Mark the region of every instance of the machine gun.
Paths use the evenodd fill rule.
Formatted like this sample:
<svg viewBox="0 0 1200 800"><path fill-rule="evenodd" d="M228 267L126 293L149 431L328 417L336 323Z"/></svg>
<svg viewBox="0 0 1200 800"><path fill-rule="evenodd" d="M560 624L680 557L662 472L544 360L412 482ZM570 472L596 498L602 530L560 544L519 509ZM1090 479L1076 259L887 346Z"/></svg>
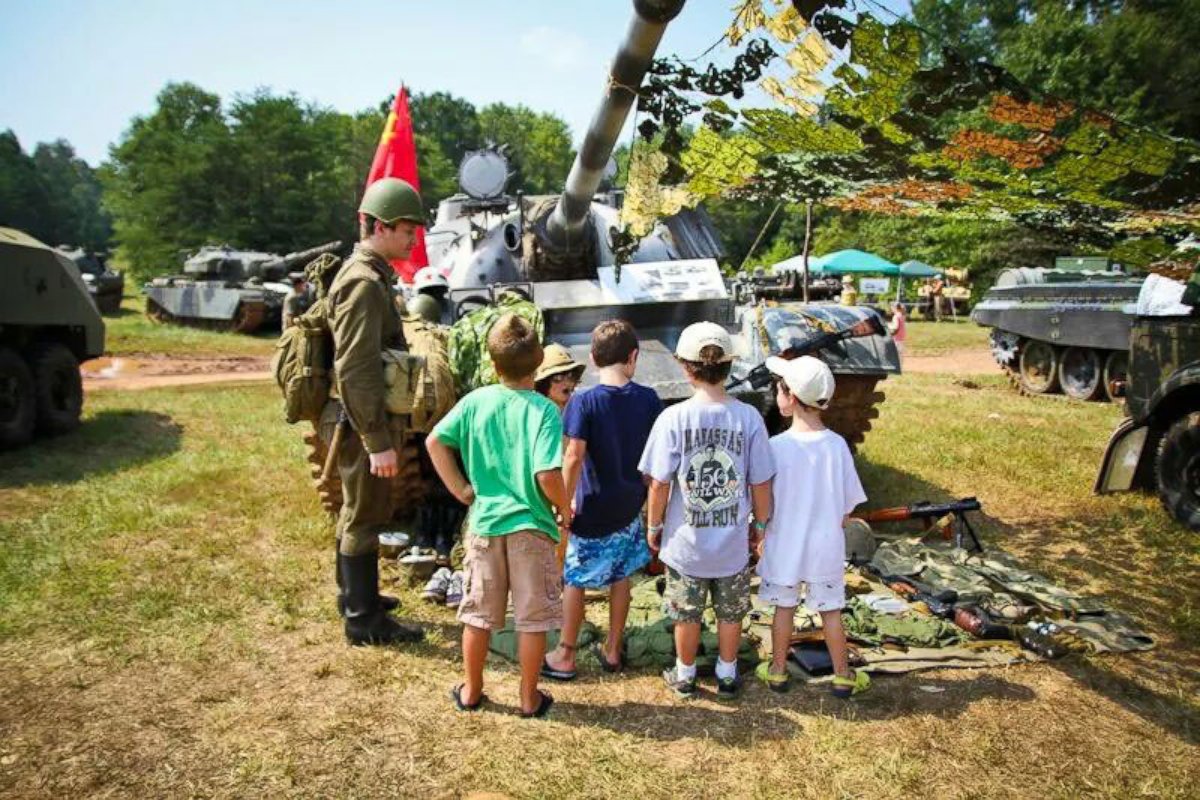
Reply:
<svg viewBox="0 0 1200 800"><path fill-rule="evenodd" d="M945 539L952 539L957 547L963 547L968 536L975 552L982 552L983 548L967 516L967 512L981 511L981 503L974 497L967 497L954 502L938 504L923 501L906 506L888 508L856 514L855 516L869 523L902 521L912 519L922 520L926 531L938 529Z"/></svg>
<svg viewBox="0 0 1200 800"><path fill-rule="evenodd" d="M804 355L810 355L847 339L869 336L884 335L884 327L879 317L873 314L843 330L819 334L793 344L779 354L785 360L791 360ZM770 384L772 375L764 363L755 366L744 377L732 380L725 388L729 390L748 382L755 390L761 390Z"/></svg>

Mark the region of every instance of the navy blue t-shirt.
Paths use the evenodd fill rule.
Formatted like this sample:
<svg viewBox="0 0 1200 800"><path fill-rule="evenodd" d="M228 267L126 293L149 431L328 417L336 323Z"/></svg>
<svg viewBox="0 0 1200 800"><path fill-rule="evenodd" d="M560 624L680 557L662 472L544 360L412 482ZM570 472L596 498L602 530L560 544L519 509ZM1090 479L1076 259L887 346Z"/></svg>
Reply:
<svg viewBox="0 0 1200 800"><path fill-rule="evenodd" d="M572 528L573 534L586 538L595 538L615 532L629 525L639 514L646 498L646 489L638 463L654 423L663 407L661 401L651 389L630 381L623 387L598 385L573 394L564 411L563 428L565 437L583 440L587 443L586 457L575 495L576 514Z"/></svg>

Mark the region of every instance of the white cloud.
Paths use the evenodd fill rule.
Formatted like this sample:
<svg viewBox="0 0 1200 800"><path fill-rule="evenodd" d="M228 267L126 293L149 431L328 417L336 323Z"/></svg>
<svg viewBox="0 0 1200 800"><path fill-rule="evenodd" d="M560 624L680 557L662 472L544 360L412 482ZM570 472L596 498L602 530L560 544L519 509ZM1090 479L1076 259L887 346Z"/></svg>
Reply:
<svg viewBox="0 0 1200 800"><path fill-rule="evenodd" d="M578 67L582 61L581 57L586 51L587 46L583 37L569 31L546 26L539 26L523 33L520 38L520 46L522 51L541 60L553 71L562 72Z"/></svg>

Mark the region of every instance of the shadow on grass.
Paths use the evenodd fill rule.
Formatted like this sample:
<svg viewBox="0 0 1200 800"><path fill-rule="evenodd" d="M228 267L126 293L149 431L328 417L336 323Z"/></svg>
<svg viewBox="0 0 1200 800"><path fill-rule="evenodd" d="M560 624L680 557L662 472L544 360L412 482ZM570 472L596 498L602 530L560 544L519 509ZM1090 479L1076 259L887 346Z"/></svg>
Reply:
<svg viewBox="0 0 1200 800"><path fill-rule="evenodd" d="M921 683L935 686L942 691L936 694L915 691L915 687L887 686L892 681L878 680L873 692L849 702L832 697L827 686L797 686L787 695L776 695L754 685L739 700L727 705L681 700L664 713L663 705L629 702L611 706L596 706L563 702L555 703L556 720L662 741L692 738L700 734L725 746L747 747L764 739L791 739L804 727L794 714L817 715L857 721L882 721L919 715L951 719L961 716L973 703L991 700L1028 703L1037 697L1032 689L980 671L972 680L951 682L927 680ZM716 695L701 684L700 699L713 700ZM516 708L493 703L493 710L517 714Z"/></svg>
<svg viewBox="0 0 1200 800"><path fill-rule="evenodd" d="M179 449L182 429L169 415L141 410L104 410L85 420L77 430L58 437L37 439L30 445L17 450L0 454L0 488L9 488L75 482L91 477L105 475L165 457Z"/></svg>

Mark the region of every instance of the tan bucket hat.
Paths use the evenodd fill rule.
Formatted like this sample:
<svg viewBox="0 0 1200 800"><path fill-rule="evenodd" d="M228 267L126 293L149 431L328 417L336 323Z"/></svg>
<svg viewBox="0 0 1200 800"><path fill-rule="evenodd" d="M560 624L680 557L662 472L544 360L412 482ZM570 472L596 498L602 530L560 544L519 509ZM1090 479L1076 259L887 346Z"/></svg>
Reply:
<svg viewBox="0 0 1200 800"><path fill-rule="evenodd" d="M586 369L586 365L575 361L568 350L562 345L555 343L551 343L544 348L542 362L535 375L535 383L561 373L573 373L577 381Z"/></svg>

